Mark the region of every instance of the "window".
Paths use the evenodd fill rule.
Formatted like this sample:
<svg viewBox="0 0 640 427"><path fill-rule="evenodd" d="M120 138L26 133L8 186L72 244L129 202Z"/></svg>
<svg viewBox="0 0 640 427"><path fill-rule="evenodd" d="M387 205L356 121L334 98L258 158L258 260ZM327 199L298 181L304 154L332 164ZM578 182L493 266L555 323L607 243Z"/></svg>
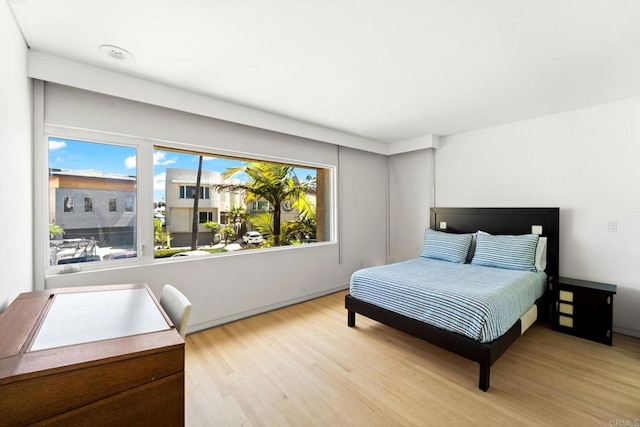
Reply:
<svg viewBox="0 0 640 427"><path fill-rule="evenodd" d="M55 266L64 264L94 262L116 259L125 255L135 257L137 249L136 218L134 211L137 184L136 171L137 148L130 146L49 137L49 208L48 217L50 234L49 245L49 266ZM116 210L116 201L119 196L125 201L125 212L120 215L112 215ZM83 200L82 212L74 212L74 199Z"/></svg>
<svg viewBox="0 0 640 427"><path fill-rule="evenodd" d="M74 202L73 197L66 196L64 197L63 206L63 212L68 213L70 213L74 211Z"/></svg>
<svg viewBox="0 0 640 427"><path fill-rule="evenodd" d="M328 224L324 210L317 211L318 200L322 201L322 206L329 205L325 200L328 195L324 184L331 171L326 169L248 159L214 156L210 153L191 152L156 146L154 152L155 204L164 203L166 219L165 233L169 235L172 247L191 246L193 212L196 202L192 195L197 194L197 180L200 175L200 196L197 201L198 219L198 246L206 246L222 234L225 241L229 240L227 234L233 230L232 239L242 243L241 235L247 231L257 231L265 237L261 247L283 246L326 240ZM215 227L203 225L215 221ZM202 169L197 171L202 156ZM241 245L241 249L233 252L239 253L246 247Z"/></svg>
<svg viewBox="0 0 640 427"><path fill-rule="evenodd" d="M134 212L134 198L130 197L128 197L124 199L125 203L125 212Z"/></svg>
<svg viewBox="0 0 640 427"><path fill-rule="evenodd" d="M253 201L251 206L253 211L269 211L270 209L270 204L268 201L264 200L260 200L258 201Z"/></svg>
<svg viewBox="0 0 640 427"><path fill-rule="evenodd" d="M206 212L199 212L199 223L213 222L217 219L214 216L214 212L208 212L204 211Z"/></svg>
<svg viewBox="0 0 640 427"><path fill-rule="evenodd" d="M230 224L231 218L228 212L221 212L220 215L220 224Z"/></svg>
<svg viewBox="0 0 640 427"><path fill-rule="evenodd" d="M215 156L209 152L195 152L151 145L147 140L81 131L82 138L48 136L48 184L42 187L42 194L50 203L37 222L49 225L45 249L41 252L50 268L45 274L56 274L61 264L82 263L79 269L97 269L119 259L140 259L164 258L191 247L194 213L197 204L197 246L203 250L228 252L223 246L233 244L233 254L246 250L326 241L331 234L326 206L331 205L330 192L326 191L324 181L331 179L331 169L279 163L252 159ZM242 235L250 230L264 236L262 243L248 246L242 242ZM146 217L154 225L140 227ZM142 245L156 249L142 252ZM66 134L75 134L76 130L62 130ZM200 157L203 166L199 172Z"/></svg>
<svg viewBox="0 0 640 427"><path fill-rule="evenodd" d="M196 186L180 186L180 199L193 199L196 191ZM200 199L209 199L209 187L200 187Z"/></svg>
<svg viewBox="0 0 640 427"><path fill-rule="evenodd" d="M85 197L84 200L84 211L85 213L89 212L93 212L93 199L90 197Z"/></svg>

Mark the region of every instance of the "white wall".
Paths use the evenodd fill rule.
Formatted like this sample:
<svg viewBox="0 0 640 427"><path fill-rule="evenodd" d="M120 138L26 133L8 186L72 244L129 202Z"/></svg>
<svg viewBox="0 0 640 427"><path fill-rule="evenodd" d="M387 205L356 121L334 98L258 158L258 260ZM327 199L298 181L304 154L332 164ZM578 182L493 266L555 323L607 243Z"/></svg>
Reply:
<svg viewBox="0 0 640 427"><path fill-rule="evenodd" d="M406 153L388 156L389 182L389 263L397 262L415 258L421 253L424 238L424 230L429 227L429 210L433 205L432 189L433 184L432 171L433 149L425 149Z"/></svg>
<svg viewBox="0 0 640 427"><path fill-rule="evenodd" d="M560 251L560 272L562 276L616 284L619 290L614 300L614 330L640 337L640 264L637 259L640 231L640 97L619 101L441 138L441 149L436 152L436 200L439 207L485 206L490 207L559 207L561 232ZM618 232L607 232L608 223L616 221Z"/></svg>
<svg viewBox="0 0 640 427"><path fill-rule="evenodd" d="M308 138L357 149L383 154L387 153L387 145L377 141L267 112L182 90L158 83L81 63L30 49L28 75L35 79L56 83L165 107L209 117L214 117L231 122Z"/></svg>
<svg viewBox="0 0 640 427"><path fill-rule="evenodd" d="M349 272L362 268L386 264L387 232L388 217L387 212L387 162L385 156L343 147L340 147L340 164L338 180L339 186L339 234L342 244L340 250L340 257Z"/></svg>
<svg viewBox="0 0 640 427"><path fill-rule="evenodd" d="M31 169L32 101L32 86L30 80L26 75L28 50L6 2L0 2L0 48L4 59L0 68L0 143L4 149L0 159L0 170L4 176L0 192L0 234L2 241L0 248L0 264L3 270L2 284L0 284L0 313L20 293L33 290L32 255L32 178Z"/></svg>
<svg viewBox="0 0 640 427"><path fill-rule="evenodd" d="M188 260L158 260L147 265L47 276L44 285L48 288L116 283L147 283L158 295L164 283L173 283L194 303L189 325L191 332L285 305L346 288L352 273L358 268L384 264L386 257L386 158L382 155L337 146L307 139L246 126L59 85L47 84L45 90L44 114L47 125L106 131L141 138L150 138L191 144L192 148L207 147L218 150L289 159L295 162L314 162L337 167L339 194L337 210L339 233L338 243L321 243L292 248L279 248ZM45 209L47 201L41 200L41 208Z"/></svg>

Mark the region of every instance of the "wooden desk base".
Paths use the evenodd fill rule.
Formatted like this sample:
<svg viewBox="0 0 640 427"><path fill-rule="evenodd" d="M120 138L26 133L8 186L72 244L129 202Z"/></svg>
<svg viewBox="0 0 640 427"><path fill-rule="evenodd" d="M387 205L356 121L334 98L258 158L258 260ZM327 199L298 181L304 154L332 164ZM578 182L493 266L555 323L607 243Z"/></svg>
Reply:
<svg viewBox="0 0 640 427"><path fill-rule="evenodd" d="M131 426L184 426L184 372L149 383L70 411L33 425L85 426L89 427L122 425ZM177 405L176 402L182 402L182 406Z"/></svg>
<svg viewBox="0 0 640 427"><path fill-rule="evenodd" d="M36 351L27 351L39 326L46 315L46 303L57 290L52 290L48 295L46 291L20 295L16 301L17 310L9 308L0 316L0 348L5 340L17 351L13 354L0 354L0 406L2 410L0 425L63 425L68 426L147 425L179 426L184 424L184 342L174 327L163 331ZM17 321L24 321L25 312L33 317L26 322L30 326L21 332L21 339L16 341L16 331L21 329ZM18 346L14 345L18 341L23 343ZM80 293L84 289L74 289Z"/></svg>

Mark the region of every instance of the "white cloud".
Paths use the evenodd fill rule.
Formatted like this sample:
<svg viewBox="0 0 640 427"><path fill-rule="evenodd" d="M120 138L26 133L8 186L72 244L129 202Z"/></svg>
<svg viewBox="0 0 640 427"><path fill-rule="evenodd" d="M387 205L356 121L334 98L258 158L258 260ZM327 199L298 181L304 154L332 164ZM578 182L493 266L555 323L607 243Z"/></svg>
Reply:
<svg viewBox="0 0 640 427"><path fill-rule="evenodd" d="M154 176L154 190L165 190L166 175L167 174L163 172Z"/></svg>
<svg viewBox="0 0 640 427"><path fill-rule="evenodd" d="M171 164L176 163L176 159L167 159L165 158L166 154L166 152L158 151L154 151L153 159L154 163L154 165L167 165Z"/></svg>
<svg viewBox="0 0 640 427"><path fill-rule="evenodd" d="M61 149L66 147L66 143L64 141L50 140L49 141L49 150L56 150Z"/></svg>
<svg viewBox="0 0 640 427"><path fill-rule="evenodd" d="M136 167L136 157L135 155L126 158L124 164L125 164L125 168L130 169L135 169Z"/></svg>

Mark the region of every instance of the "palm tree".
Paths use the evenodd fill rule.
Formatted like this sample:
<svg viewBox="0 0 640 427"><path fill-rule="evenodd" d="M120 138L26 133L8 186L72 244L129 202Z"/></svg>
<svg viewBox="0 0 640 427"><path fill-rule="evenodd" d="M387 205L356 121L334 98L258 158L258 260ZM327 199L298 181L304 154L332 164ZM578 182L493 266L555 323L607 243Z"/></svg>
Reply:
<svg viewBox="0 0 640 427"><path fill-rule="evenodd" d="M247 213L245 208L232 205L229 211L229 217L231 221L231 223L234 223L243 221L246 217Z"/></svg>
<svg viewBox="0 0 640 427"><path fill-rule="evenodd" d="M246 209L245 208L232 205L228 213L231 224L236 234L240 234L242 232L243 228L247 215Z"/></svg>
<svg viewBox="0 0 640 427"><path fill-rule="evenodd" d="M316 216L315 209L302 210L299 216L295 220L286 222L282 225L284 240L294 242L296 241L301 242L307 239L316 239Z"/></svg>
<svg viewBox="0 0 640 427"><path fill-rule="evenodd" d="M242 190L246 192L245 202L257 201L261 199L268 201L273 208L273 226L274 246L280 246L281 214L281 204L285 201L290 201L294 207L301 211L307 209L310 204L305 194L310 185L310 181L300 182L295 175L292 166L259 162L248 162L241 166L229 168L223 173L223 178L229 178L238 173L244 173L249 176L250 182L246 184L219 184L215 186L217 191L227 190L234 191Z"/></svg>
<svg viewBox="0 0 640 427"><path fill-rule="evenodd" d="M274 241L274 232L273 225L274 221L272 212L264 211L252 215L249 217L249 221L254 229L258 231L264 238L266 243L267 244L263 246L271 246Z"/></svg>

